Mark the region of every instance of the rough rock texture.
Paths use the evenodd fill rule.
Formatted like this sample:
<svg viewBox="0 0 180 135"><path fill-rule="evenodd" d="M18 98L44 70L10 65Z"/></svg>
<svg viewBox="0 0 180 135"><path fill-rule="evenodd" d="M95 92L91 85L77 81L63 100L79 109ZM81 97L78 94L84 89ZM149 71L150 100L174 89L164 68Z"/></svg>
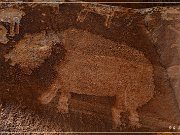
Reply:
<svg viewBox="0 0 180 135"><path fill-rule="evenodd" d="M172 87L175 92L176 98L178 102L179 108L180 110L180 7L176 7L178 8L173 8L163 9L165 8L160 9L161 17L161 23L153 24L154 28L151 32L150 30L151 35L153 40L156 45L158 52L159 53L161 62L165 67L170 78L171 84ZM152 20L148 22L151 24L152 24ZM158 21L155 18L154 22Z"/></svg>
<svg viewBox="0 0 180 135"><path fill-rule="evenodd" d="M115 45L126 45L138 52L142 52L144 56L151 64L153 68L153 78L155 86L155 91L154 96L149 102L138 109L140 122L143 126L135 131L169 131L169 125L179 125L180 121L180 114L174 92L169 81L168 73L160 58L159 51L160 46L170 41L168 36L164 36L160 31L156 33L162 37L153 36L152 32L158 30L157 25L162 24L161 31L168 30L166 25L176 21L172 20L167 21L163 21L162 17L161 8L139 9L119 8L118 12L116 12L111 20L108 28L105 24L106 18L107 17L95 12L89 13L85 20L81 22L77 21L78 16L84 7L79 4L61 4L58 13L54 11L52 6L42 6L39 4L28 4L18 4L19 8L23 9L26 14L21 20L20 31L19 35L13 36L6 45L1 44L0 49L0 60L1 64L0 73L0 102L2 111L1 112L1 131L25 131L30 130L26 123L28 120L33 130L38 130L33 126L44 127L48 127L47 131L110 131L112 128L112 121L111 108L115 102L115 97L87 96L89 95L78 94L72 93L69 103L70 114L62 114L57 112L56 108L58 97L56 96L49 105L43 105L37 100L40 95L47 91L57 76L57 73L53 69L58 62L66 58L67 51L62 43L55 45L52 49L51 55L42 63L39 62L40 66L35 66L31 75L26 75L26 73L17 67L21 65L18 61L16 66L10 65L12 61L6 62L4 56L9 53L9 54L18 48L18 42L22 41L25 34L33 35L44 30L49 31L54 31L60 33L68 29L76 29L89 32L91 36L98 35L106 39L118 43ZM118 56L119 55L127 60L137 61L136 56L132 58L127 55L120 55L112 50L117 50L107 46L106 45L104 50L109 50L102 52L98 50L98 46L94 43L95 47L91 52L95 53ZM125 124L122 127L121 131L132 131L133 129L129 127L130 124L128 119L129 113L125 111L122 115L121 121ZM4 4L2 7L10 6L8 4ZM157 38L162 42L155 42ZM167 10L167 8L163 8L163 12ZM171 14L167 14L171 19ZM32 54L27 51L26 54ZM18 125L22 125L20 129ZM5 25L6 29L9 28ZM13 128L14 125L18 126ZM173 70L168 71L173 72Z"/></svg>
<svg viewBox="0 0 180 135"><path fill-rule="evenodd" d="M10 29L9 36L15 36L15 34L19 34L19 27L22 16L26 15L25 14L24 12L18 9L14 8L4 8L6 9L1 9L0 12L0 20L1 22L10 23Z"/></svg>
<svg viewBox="0 0 180 135"><path fill-rule="evenodd" d="M4 26L0 25L0 43L5 44L9 41L7 37L7 30Z"/></svg>
<svg viewBox="0 0 180 135"><path fill-rule="evenodd" d="M57 72L57 77L52 85L51 85L49 93L44 93L40 99L42 103L49 103L56 94L59 88L61 92L61 95L59 101L58 109L62 112L68 112L68 101L70 97L63 96L62 98L63 93L67 93L71 94L71 92L79 94L99 96L116 96L116 99L114 107L118 112L113 113L113 121L116 126L120 126L116 121L120 121L116 115L120 117L118 113L129 111L131 116L129 117L131 125L135 126L139 125L139 120L137 112L137 108L145 104L153 97L154 91L153 69L151 64L145 57L143 53L136 50L126 45L121 45L106 39L98 35L95 35L85 31L74 29L69 29L64 32L64 46L67 51L65 58L63 62L59 62L55 69Z"/></svg>
<svg viewBox="0 0 180 135"><path fill-rule="evenodd" d="M25 71L25 73L29 74L33 71L31 70L38 68L51 54L53 45L60 42L58 37L57 34L50 32L46 33L45 31L41 31L43 32L31 35L25 35L22 40L21 40L16 44L14 49L12 51L5 55L5 58L7 62L10 58L11 63L9 63L13 66L16 65L16 64L20 66L21 69Z"/></svg>

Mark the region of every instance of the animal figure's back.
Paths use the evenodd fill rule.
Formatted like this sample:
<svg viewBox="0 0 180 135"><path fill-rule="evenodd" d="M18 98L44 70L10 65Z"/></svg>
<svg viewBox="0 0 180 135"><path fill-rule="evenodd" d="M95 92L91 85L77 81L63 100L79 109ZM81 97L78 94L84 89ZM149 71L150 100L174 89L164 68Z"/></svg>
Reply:
<svg viewBox="0 0 180 135"><path fill-rule="evenodd" d="M125 96L125 91L127 95L127 102L136 108L146 103L153 97L154 91L153 69L152 65L149 60L145 57L143 53L139 51L125 45L118 44L114 42L97 35L92 34L86 31L79 30L75 29L70 29L64 32L64 46L67 51L64 62L61 63L55 68L58 73L58 77L61 83L61 91L74 92L74 93L90 95L101 96L117 96L123 100L124 100Z"/></svg>
<svg viewBox="0 0 180 135"><path fill-rule="evenodd" d="M93 55L88 55L73 51L68 51L64 63L62 63L55 69L57 70L59 79L61 83L61 91L66 92L72 92L80 94L92 95L99 96L121 96L124 101L125 92L128 97L127 103L134 102L138 105L135 105L136 107L145 101L153 95L153 88L152 67L151 65L142 63L136 63L122 58Z"/></svg>

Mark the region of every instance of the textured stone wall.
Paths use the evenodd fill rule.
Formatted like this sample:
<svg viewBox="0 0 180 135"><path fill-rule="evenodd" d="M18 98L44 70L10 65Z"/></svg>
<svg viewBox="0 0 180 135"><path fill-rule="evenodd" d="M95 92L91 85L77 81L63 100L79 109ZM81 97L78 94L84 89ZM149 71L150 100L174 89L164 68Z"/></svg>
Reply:
<svg viewBox="0 0 180 135"><path fill-rule="evenodd" d="M153 12L151 15L152 18L148 20L149 24L148 26L151 27L150 34L152 38L152 40L155 44L157 48L157 50L159 54L162 65L166 68L168 75L170 79L171 86L173 89L175 93L176 99L178 101L178 105L180 109L180 8L178 5L177 7L171 8L159 8L159 13L160 23L157 18L153 18Z"/></svg>
<svg viewBox="0 0 180 135"><path fill-rule="evenodd" d="M7 44L0 44L0 104L1 114L0 118L2 122L1 130L6 131L37 131L37 126L40 127L38 131L46 130L47 131L111 131L112 119L110 110L114 102L114 97L103 97L73 94L70 103L70 113L66 115L57 112L57 97L55 97L51 103L47 105L40 104L37 99L42 93L46 91L56 77L56 74L53 69L56 62L63 58L66 52L61 43L52 47L52 51L46 60L34 67L31 75L24 74L20 67L21 64L11 65L11 61L5 62L5 55L19 48L23 48L24 46L17 46L19 41L21 41L26 34L33 35L39 33L44 30L52 30L60 33L70 28L78 29L101 36L106 39L117 43L117 46L106 46L113 54L120 55L113 50L118 50L118 45L125 44L130 47L143 53L145 57L149 60L153 67L153 77L155 85L155 93L153 98L149 102L138 109L140 116L140 121L143 125L141 129L134 130L167 131L169 125L176 125L180 123L179 111L175 97L175 94L178 100L178 89L177 84L178 74L177 70L178 60L177 46L178 40L178 18L179 12L176 7L170 9L168 8L131 9L129 8L115 7L118 11L114 14L110 14L112 18L108 20L109 14L98 12L94 12L88 10L88 14L82 22L77 21L78 15L83 9L82 4L61 4L58 10L60 12L54 12L54 7L50 5L32 4L27 5L25 4L4 4L1 8L13 7L21 9L27 14L21 19L20 29L20 33L14 37L10 38ZM128 127L127 112L122 117L124 123L123 131L131 131L132 129ZM21 54L20 62L22 57L27 58L32 56L26 54L30 49L26 52ZM34 41L32 46L44 45L44 43L36 45ZM94 54L98 50L97 45L94 45L95 49ZM123 52L127 60L130 56ZM105 25L106 19L111 25ZM8 24L3 24L8 31ZM27 123L33 128L27 127ZM32 51L32 54L37 51ZM28 46L26 49L32 47ZM36 118L34 114L38 115ZM135 55L133 58L136 59Z"/></svg>

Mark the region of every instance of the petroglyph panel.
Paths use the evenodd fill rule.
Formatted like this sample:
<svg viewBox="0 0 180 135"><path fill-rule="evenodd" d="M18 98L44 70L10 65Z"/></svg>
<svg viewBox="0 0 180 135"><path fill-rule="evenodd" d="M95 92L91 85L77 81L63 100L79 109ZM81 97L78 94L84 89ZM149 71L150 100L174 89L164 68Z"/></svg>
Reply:
<svg viewBox="0 0 180 135"><path fill-rule="evenodd" d="M179 7L155 7L138 9L123 7L118 4L78 3L63 3L67 1L54 0L55 3L47 3L43 0L34 0L33 3L0 3L0 108L1 112L0 119L0 131L5 131L19 132L48 131L59 132L66 131L70 132L77 131L99 131L178 131L180 123L179 100L179 81L180 77L179 58Z"/></svg>

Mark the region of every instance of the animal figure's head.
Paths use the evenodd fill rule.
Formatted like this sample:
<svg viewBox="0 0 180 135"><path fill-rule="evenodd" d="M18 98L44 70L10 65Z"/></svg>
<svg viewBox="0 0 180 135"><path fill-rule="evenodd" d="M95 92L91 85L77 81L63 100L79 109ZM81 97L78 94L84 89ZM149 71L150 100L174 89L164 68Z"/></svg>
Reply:
<svg viewBox="0 0 180 135"><path fill-rule="evenodd" d="M5 56L6 61L9 60L10 60L10 64L13 66L17 64L23 70L28 74L31 74L32 70L39 67L51 54L52 52L52 46L55 44L60 42L59 37L53 32L47 32L43 31L40 33L34 34L30 35L30 34L24 36L24 38L22 39L16 44L14 49L12 50L7 54Z"/></svg>

